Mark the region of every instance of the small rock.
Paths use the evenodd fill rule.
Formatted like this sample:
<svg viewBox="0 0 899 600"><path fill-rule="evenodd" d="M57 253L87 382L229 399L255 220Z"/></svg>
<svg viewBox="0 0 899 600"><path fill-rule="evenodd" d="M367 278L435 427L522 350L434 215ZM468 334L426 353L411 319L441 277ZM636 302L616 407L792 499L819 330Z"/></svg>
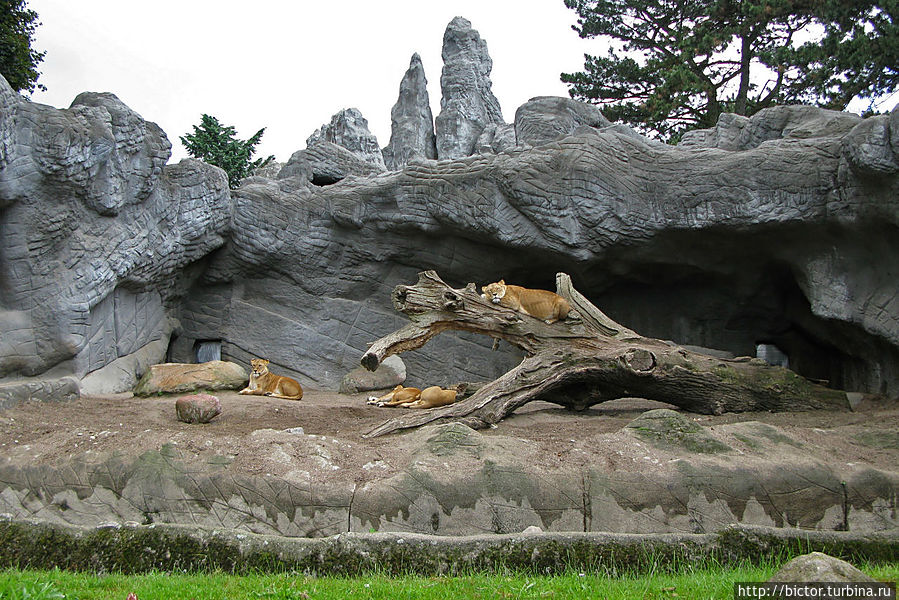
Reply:
<svg viewBox="0 0 899 600"><path fill-rule="evenodd" d="M220 400L215 396L207 394L195 394L179 397L176 401L175 407L178 420L187 423L207 423L222 412Z"/></svg>
<svg viewBox="0 0 899 600"><path fill-rule="evenodd" d="M795 558L785 564L769 581L778 583L789 582L813 583L836 582L873 582L877 581L847 562L820 552L813 552Z"/></svg>
<svg viewBox="0 0 899 600"><path fill-rule="evenodd" d="M521 533L524 534L534 534L543 533L543 531L540 527L532 525L524 529Z"/></svg>

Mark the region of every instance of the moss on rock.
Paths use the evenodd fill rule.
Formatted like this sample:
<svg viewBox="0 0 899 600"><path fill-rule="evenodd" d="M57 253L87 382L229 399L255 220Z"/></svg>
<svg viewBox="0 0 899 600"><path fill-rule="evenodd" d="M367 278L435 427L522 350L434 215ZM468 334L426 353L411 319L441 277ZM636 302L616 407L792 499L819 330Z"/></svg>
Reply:
<svg viewBox="0 0 899 600"><path fill-rule="evenodd" d="M642 414L625 427L658 447L679 449L683 449L695 453L703 453L710 454L728 452L732 450L729 446L719 441L707 433L701 426L690 420L683 414L670 409L653 409Z"/></svg>

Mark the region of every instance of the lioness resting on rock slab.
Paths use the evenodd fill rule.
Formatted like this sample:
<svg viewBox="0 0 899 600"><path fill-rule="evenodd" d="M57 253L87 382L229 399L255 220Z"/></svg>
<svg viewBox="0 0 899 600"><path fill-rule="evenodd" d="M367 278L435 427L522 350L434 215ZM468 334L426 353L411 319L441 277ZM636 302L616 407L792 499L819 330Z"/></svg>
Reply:
<svg viewBox="0 0 899 600"><path fill-rule="evenodd" d="M545 290L525 288L520 286L506 284L503 279L482 287L482 297L496 304L513 309L551 324L559 320L566 318L570 310L570 305L566 299L553 292Z"/></svg>
<svg viewBox="0 0 899 600"><path fill-rule="evenodd" d="M251 360L252 371L249 380L249 386L239 391L239 394L250 395L261 395L285 399L298 400L302 398L303 392L301 385L295 380L289 377L276 375L270 372L268 368L269 360L256 358Z"/></svg>

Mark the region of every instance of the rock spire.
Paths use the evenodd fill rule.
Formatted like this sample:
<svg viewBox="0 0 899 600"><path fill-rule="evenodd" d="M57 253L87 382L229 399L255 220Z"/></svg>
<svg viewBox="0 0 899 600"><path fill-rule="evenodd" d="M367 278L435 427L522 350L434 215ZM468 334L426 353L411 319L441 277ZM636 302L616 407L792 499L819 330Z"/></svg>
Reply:
<svg viewBox="0 0 899 600"><path fill-rule="evenodd" d="M437 155L434 126L434 121L427 90L427 81L420 56L416 52L412 57L408 68L400 83L399 96L391 111L391 136L389 144L383 150L384 160L389 170L401 169L411 158L422 158L435 159Z"/></svg>
<svg viewBox="0 0 899 600"><path fill-rule="evenodd" d="M443 38L442 58L444 62L441 78L441 111L436 120L436 140L438 159L448 159L469 156L474 153L477 140L487 124L504 124L499 103L493 93L489 76L492 69L492 61L488 53L486 43L472 27L469 21L461 17L455 17L448 25Z"/></svg>

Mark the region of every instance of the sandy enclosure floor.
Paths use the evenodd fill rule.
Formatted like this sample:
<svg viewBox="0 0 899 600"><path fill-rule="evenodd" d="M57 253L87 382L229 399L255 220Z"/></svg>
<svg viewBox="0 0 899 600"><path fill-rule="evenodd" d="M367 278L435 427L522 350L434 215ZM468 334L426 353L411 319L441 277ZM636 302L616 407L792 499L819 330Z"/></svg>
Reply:
<svg viewBox="0 0 899 600"><path fill-rule="evenodd" d="M301 402L219 392L224 412L207 425L180 423L175 416L175 396L137 398L127 394L87 397L68 403L31 402L0 413L0 457L21 464L52 464L71 459L98 461L110 455L133 456L168 445L190 462L209 462L226 455L234 473L281 476L297 464L288 465L280 472L272 447L287 429L301 428L307 439L318 440L321 456L310 456L304 469L326 469L328 478L358 481L370 478L374 464L381 474L403 468L421 438L409 432L366 440L361 435L401 410L366 405L367 394L343 395L330 392L308 391ZM899 462L899 402L878 403L866 402L856 412L746 413L715 416L687 414L713 433L717 426L755 420L778 427L823 459L893 470ZM610 461L620 437L612 435L646 410L668 406L643 399L621 399L577 413L543 402L530 403L492 429L481 430L485 436L505 436L529 441L542 468L602 463L614 468Z"/></svg>

